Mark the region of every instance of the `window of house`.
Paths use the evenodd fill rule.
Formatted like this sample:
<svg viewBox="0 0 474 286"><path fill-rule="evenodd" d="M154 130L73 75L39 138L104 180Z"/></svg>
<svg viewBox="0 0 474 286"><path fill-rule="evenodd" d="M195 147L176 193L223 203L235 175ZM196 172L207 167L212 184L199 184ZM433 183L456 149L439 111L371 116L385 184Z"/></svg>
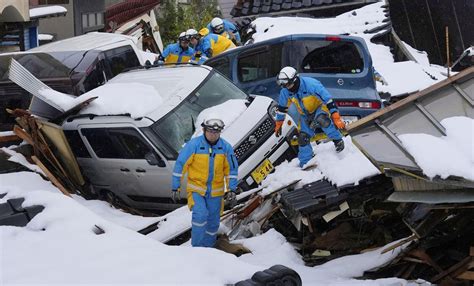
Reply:
<svg viewBox="0 0 474 286"><path fill-rule="evenodd" d="M104 13L100 12L101 13L83 13L82 16L82 28L87 30L91 30L91 28L94 28L103 26L104 22Z"/></svg>
<svg viewBox="0 0 474 286"><path fill-rule="evenodd" d="M275 77L281 68L281 62L282 44L278 44L268 47L260 48L260 49L246 53L240 56L238 60L238 77L241 82L250 82Z"/></svg>
<svg viewBox="0 0 474 286"><path fill-rule="evenodd" d="M72 130L64 130L64 133L69 144L75 156L79 158L91 158L91 156L88 151L81 138L78 131Z"/></svg>
<svg viewBox="0 0 474 286"><path fill-rule="evenodd" d="M124 70L124 69L139 66L140 64L138 59L136 55L131 46L125 46L106 51L105 52L107 75L110 79Z"/></svg>

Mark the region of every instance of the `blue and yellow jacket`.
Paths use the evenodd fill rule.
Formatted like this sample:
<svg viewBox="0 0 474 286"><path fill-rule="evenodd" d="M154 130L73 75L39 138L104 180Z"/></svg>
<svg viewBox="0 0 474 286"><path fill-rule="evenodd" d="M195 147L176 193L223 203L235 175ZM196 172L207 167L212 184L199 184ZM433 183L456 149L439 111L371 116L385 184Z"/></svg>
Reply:
<svg viewBox="0 0 474 286"><path fill-rule="evenodd" d="M276 118L278 122L284 120L286 111L292 103L295 105L299 113L303 116L308 116L313 114L320 106L324 111L332 113L338 110L330 94L327 90L321 83L321 82L313 78L300 76L300 85L298 91L295 93L291 93L288 89L284 88L281 89L278 102L278 110Z"/></svg>
<svg viewBox="0 0 474 286"><path fill-rule="evenodd" d="M232 191L236 190L238 182L237 178L238 172L238 164L232 146L221 137L214 145L210 145L203 135L189 141L180 152L173 171L172 184L172 189L179 190L182 179L187 172L188 176L187 185L188 199L192 192L196 192L203 196L209 191L212 197L224 196L225 186Z"/></svg>
<svg viewBox="0 0 474 286"><path fill-rule="evenodd" d="M162 54L162 56L164 59L165 63L186 63L190 61L194 54L194 49L190 47L189 46L187 50L183 50L179 43L175 43L167 46L164 50Z"/></svg>
<svg viewBox="0 0 474 286"><path fill-rule="evenodd" d="M237 43L239 43L241 42L241 38L239 33L238 30L235 25L227 20L223 19L224 27L224 31L220 34L219 35L223 36L231 40L234 38L236 39ZM210 30L208 31L213 31L210 22L207 26L207 28Z"/></svg>
<svg viewBox="0 0 474 286"><path fill-rule="evenodd" d="M206 60L221 53L230 48L234 48L235 44L230 40L222 36L210 33L209 34L201 38L198 44L195 48L196 52L193 60L201 64Z"/></svg>

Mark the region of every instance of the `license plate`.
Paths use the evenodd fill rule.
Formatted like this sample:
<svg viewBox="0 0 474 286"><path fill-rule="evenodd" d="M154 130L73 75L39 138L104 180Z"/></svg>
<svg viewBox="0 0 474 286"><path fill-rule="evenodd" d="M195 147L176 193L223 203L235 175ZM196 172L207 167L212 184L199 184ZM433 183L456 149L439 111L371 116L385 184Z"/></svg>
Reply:
<svg viewBox="0 0 474 286"><path fill-rule="evenodd" d="M258 184L265 179L268 174L274 169L274 167L270 160L267 159L261 163L251 174L252 177L255 181Z"/></svg>
<svg viewBox="0 0 474 286"><path fill-rule="evenodd" d="M358 117L356 116L342 116L341 115L342 119L346 125L347 125L358 120Z"/></svg>

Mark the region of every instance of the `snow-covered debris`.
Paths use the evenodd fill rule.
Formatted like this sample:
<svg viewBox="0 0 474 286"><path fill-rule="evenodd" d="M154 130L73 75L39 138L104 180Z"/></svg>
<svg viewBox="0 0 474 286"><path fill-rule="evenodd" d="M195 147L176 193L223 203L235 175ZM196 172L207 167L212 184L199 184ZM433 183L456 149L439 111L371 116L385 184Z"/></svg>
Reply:
<svg viewBox="0 0 474 286"><path fill-rule="evenodd" d="M404 134L399 136L404 146L414 158L417 164L423 169L423 173L431 178L439 175L443 180L450 176L457 176L465 178L474 182L474 119L466 117L452 117L441 120L441 123L446 129L447 136L437 137L427 134Z"/></svg>
<svg viewBox="0 0 474 286"><path fill-rule="evenodd" d="M256 28L256 32L253 36L254 42L258 42L286 35L297 34L346 34L363 38L367 45L375 68L385 79L388 84L384 85L377 81L377 90L380 92L388 92L394 96L418 91L447 78L440 72L445 71L443 67L435 65L430 65L427 57L420 52L410 47L411 52L417 55L417 62L410 61L404 62L395 62L388 46L380 45L372 43L371 39L377 35L377 33L369 34L363 32L387 24L383 22L386 18L383 6L385 2L381 1L340 15L333 18L318 19L297 17L275 17L271 18L265 17L257 18L253 23Z"/></svg>
<svg viewBox="0 0 474 286"><path fill-rule="evenodd" d="M97 215L97 211L91 211L75 199L64 196L50 183L42 179L39 175L29 172L20 173L0 174L0 193L7 193L0 203L10 198L25 197L23 206L40 205L45 206L44 210L33 218L31 222L25 227L0 226L0 239L2 243L2 274L0 281L6 284L20 283L49 285L54 284L68 285L80 283L100 285L114 283L125 285L155 284L162 285L222 285L250 278L254 273L275 264L280 263L294 269L300 274L304 285L380 285L407 284L405 280L395 278L370 281L353 280L366 270L380 266L398 255L401 249L381 255L379 250L334 260L330 266L306 267L300 256L281 234L273 230L254 238L238 241L253 251L239 258L215 249L168 246L118 225ZM106 232L102 234L93 233L96 226ZM106 208L98 204L94 208Z"/></svg>
<svg viewBox="0 0 474 286"><path fill-rule="evenodd" d="M316 164L318 167L307 171L302 170L299 166L297 157L290 162L284 162L275 168L275 172L271 174L264 180L263 185L270 189L275 189L285 185L297 179L301 179L298 185L302 185L316 181L324 178L328 180L332 183L338 186L343 186L349 184L357 185L362 179L380 174L379 170L363 155L358 148L353 145L350 136L344 137L345 149L340 153L336 153L333 142L322 143L318 145L312 144L315 157L309 161L306 165Z"/></svg>

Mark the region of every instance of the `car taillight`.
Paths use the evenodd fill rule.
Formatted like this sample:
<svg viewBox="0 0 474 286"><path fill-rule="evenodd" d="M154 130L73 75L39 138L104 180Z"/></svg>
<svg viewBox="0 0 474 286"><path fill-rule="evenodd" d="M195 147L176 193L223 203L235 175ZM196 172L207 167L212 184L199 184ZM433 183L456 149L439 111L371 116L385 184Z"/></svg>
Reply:
<svg viewBox="0 0 474 286"><path fill-rule="evenodd" d="M336 36L326 36L325 40L326 39L328 41L340 41L341 39L340 37Z"/></svg>
<svg viewBox="0 0 474 286"><path fill-rule="evenodd" d="M367 109L380 109L381 105L382 104L378 101L336 101L336 105L339 107L355 107Z"/></svg>

